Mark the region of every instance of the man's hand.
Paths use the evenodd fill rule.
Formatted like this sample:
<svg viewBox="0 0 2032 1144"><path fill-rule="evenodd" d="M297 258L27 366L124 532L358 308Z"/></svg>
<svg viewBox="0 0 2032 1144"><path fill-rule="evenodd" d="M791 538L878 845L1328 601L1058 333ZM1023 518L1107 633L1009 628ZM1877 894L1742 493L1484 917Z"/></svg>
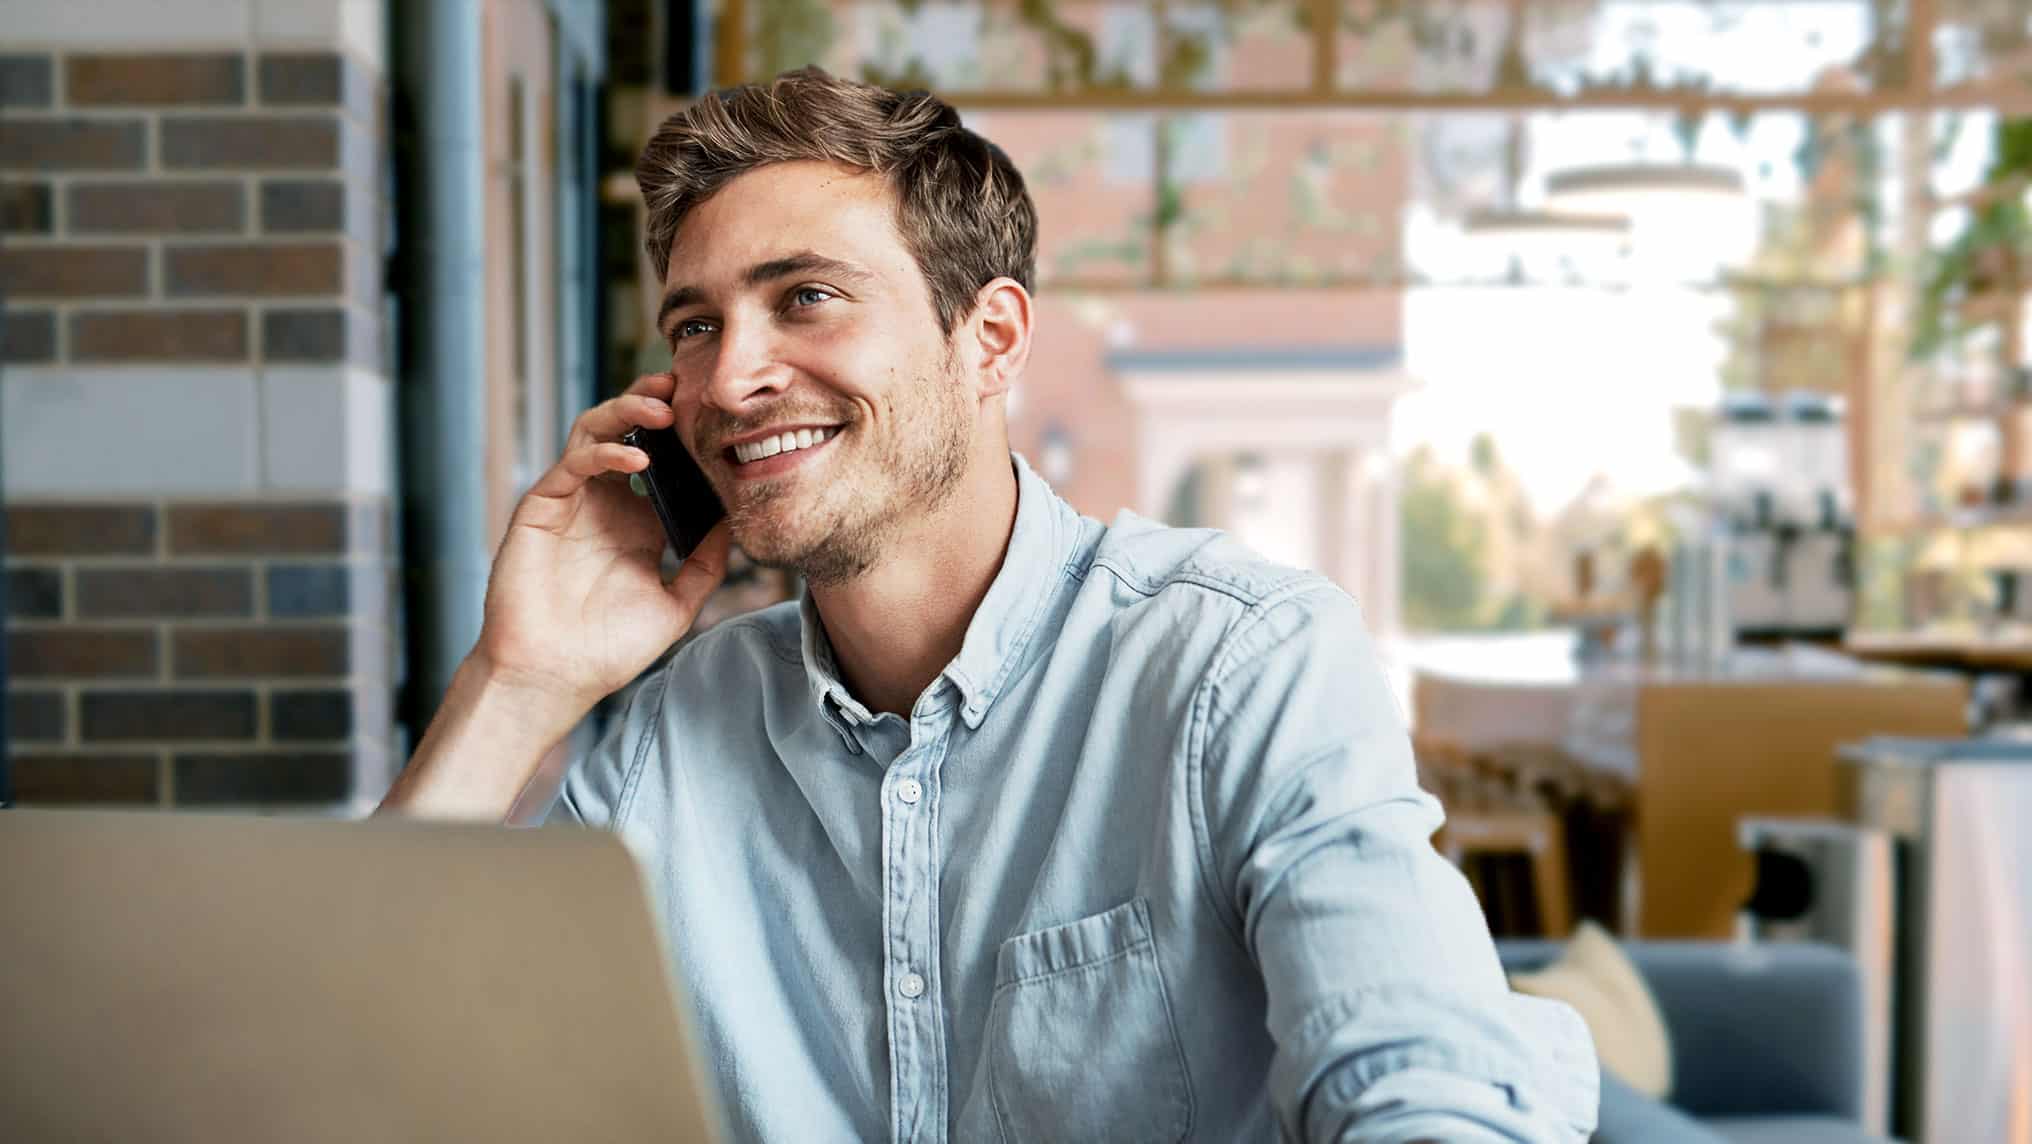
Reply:
<svg viewBox="0 0 2032 1144"><path fill-rule="evenodd" d="M491 571L480 639L456 674L422 742L380 808L434 816L504 820L545 756L599 699L625 685L689 630L705 600L724 579L730 540L725 521L714 528L667 585L660 576L665 537L653 507L627 487L627 476L647 468L647 454L617 441L631 427L670 426L673 378L666 374L641 377L625 393L588 410L576 420L561 459L535 483L516 507Z"/></svg>
<svg viewBox="0 0 2032 1144"><path fill-rule="evenodd" d="M725 521L714 528L666 586L659 571L666 538L651 505L630 491L625 478L649 465L646 454L617 440L632 427L665 428L672 423L670 374L639 377L626 393L585 411L574 424L561 459L534 484L515 509L489 578L482 631L475 651L501 679L573 699L585 709L626 684L688 631L707 598L725 577L729 543Z"/></svg>

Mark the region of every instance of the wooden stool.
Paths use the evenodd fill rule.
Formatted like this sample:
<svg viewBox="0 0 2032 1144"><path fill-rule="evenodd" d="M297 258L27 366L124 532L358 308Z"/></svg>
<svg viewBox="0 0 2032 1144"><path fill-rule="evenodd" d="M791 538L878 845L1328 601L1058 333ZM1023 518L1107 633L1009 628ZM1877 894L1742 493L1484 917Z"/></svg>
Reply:
<svg viewBox="0 0 2032 1144"><path fill-rule="evenodd" d="M1486 892L1470 859L1486 855L1522 855L1529 861L1535 909L1545 937L1566 938L1573 925L1564 834L1560 821L1545 811L1522 809L1518 810L1454 810L1433 840L1440 853L1466 873L1479 898Z"/></svg>
<svg viewBox="0 0 2032 1144"><path fill-rule="evenodd" d="M1544 935L1557 938L1567 937L1573 923L1565 831L1558 815L1547 808L1548 786L1543 772L1557 767L1540 758L1521 759L1511 752L1471 750L1445 737L1422 735L1413 740L1421 784L1440 800L1449 818L1433 838L1436 849L1466 875L1487 912L1492 890L1475 858L1521 855L1529 864L1533 908Z"/></svg>

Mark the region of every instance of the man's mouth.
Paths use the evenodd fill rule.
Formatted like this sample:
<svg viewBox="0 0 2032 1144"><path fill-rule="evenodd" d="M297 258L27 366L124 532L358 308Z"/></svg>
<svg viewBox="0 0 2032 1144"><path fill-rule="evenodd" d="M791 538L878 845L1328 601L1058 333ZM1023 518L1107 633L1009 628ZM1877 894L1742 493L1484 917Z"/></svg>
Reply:
<svg viewBox="0 0 2032 1144"><path fill-rule="evenodd" d="M729 446L723 451L738 469L790 453L813 448L826 442L839 433L840 426L824 426L786 431L758 439Z"/></svg>

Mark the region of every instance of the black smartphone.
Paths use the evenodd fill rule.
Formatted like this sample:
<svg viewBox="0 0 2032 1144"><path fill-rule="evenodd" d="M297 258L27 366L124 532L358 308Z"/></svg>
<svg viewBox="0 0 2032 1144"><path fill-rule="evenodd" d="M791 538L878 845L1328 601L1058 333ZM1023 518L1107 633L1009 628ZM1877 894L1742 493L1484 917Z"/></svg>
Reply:
<svg viewBox="0 0 2032 1144"><path fill-rule="evenodd" d="M714 525L726 515L723 504L674 428L658 429L638 426L625 433L621 443L643 450L650 460L647 468L630 479L635 491L650 498L675 555L682 561L692 553Z"/></svg>

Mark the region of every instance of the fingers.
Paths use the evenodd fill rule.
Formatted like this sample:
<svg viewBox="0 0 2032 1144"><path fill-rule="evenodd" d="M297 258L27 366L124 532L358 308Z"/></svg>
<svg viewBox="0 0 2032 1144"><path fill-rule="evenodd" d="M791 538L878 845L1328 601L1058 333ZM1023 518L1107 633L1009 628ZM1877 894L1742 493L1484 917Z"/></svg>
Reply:
<svg viewBox="0 0 2032 1144"><path fill-rule="evenodd" d="M575 447L597 441L613 441L635 427L665 428L674 423L674 413L666 400L647 394L629 394L606 401L583 412L574 424L568 444Z"/></svg>
<svg viewBox="0 0 2032 1144"><path fill-rule="evenodd" d="M581 413L573 425L568 438L568 447L596 440L613 440L637 425L661 428L671 424L673 419L669 404L675 390L675 376L667 372L640 376L620 395L599 403Z"/></svg>
<svg viewBox="0 0 2032 1144"><path fill-rule="evenodd" d="M704 603L726 577L730 544L730 524L723 518L708 533L691 555L684 560L667 588L684 613L687 628L696 618Z"/></svg>
<svg viewBox="0 0 2032 1144"><path fill-rule="evenodd" d="M675 376L668 371L639 376L624 392L623 396L642 395L668 400L672 396L675 386Z"/></svg>
<svg viewBox="0 0 2032 1144"><path fill-rule="evenodd" d="M644 470L649 464L648 456L641 450L609 441L597 441L567 450L556 465L546 472L530 489L530 494L546 497L560 497L570 495L584 486L588 480L608 472L634 473Z"/></svg>

